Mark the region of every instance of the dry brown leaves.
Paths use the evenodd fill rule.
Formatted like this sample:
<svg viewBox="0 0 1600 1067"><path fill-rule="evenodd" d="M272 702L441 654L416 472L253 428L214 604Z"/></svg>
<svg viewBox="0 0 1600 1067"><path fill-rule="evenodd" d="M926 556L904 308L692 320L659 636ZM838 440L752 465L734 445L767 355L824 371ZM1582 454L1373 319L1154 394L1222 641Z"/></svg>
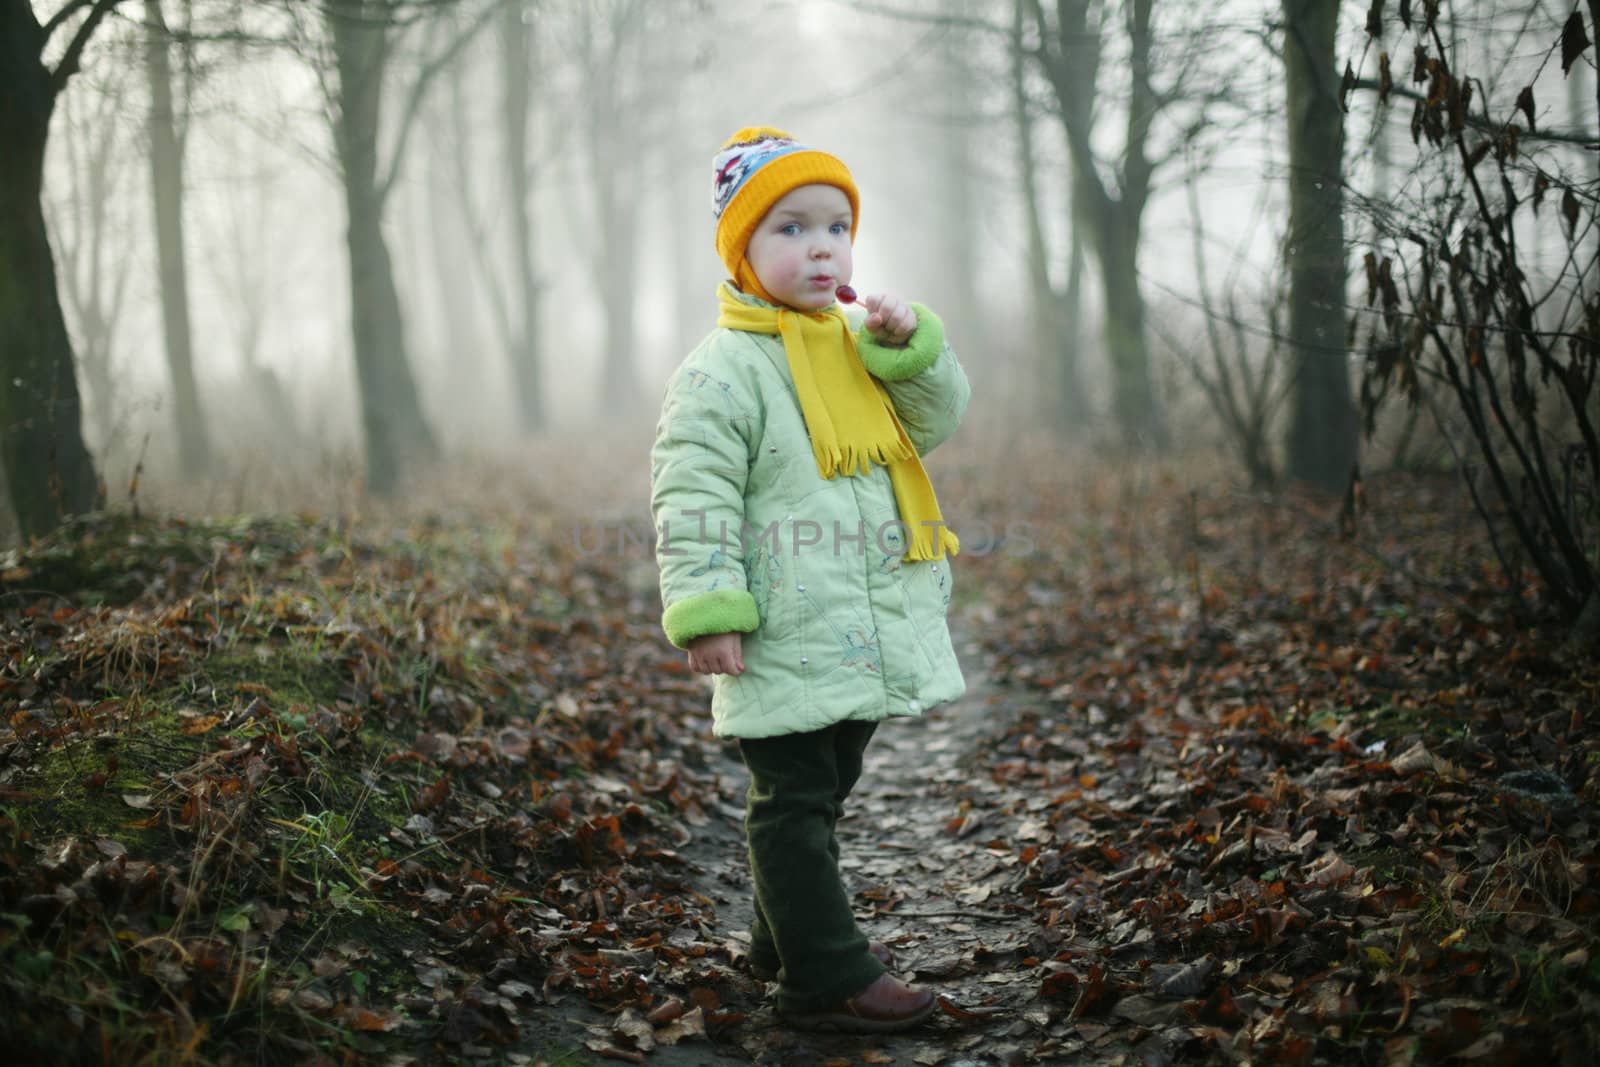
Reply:
<svg viewBox="0 0 1600 1067"><path fill-rule="evenodd" d="M1230 495L1194 498L1161 486L1105 501L1076 532L1028 553L980 561L986 601L1009 606L984 618L997 672L1038 697L994 751L982 793L1010 793L1010 828L1039 920L1039 994L1054 1016L1034 1055L1133 1054L1147 1063L1201 1060L1269 1062L1592 1062L1600 1043L1600 865L1593 822L1600 790L1593 660L1556 658L1557 634L1511 616L1471 531L1432 486L1398 488L1352 544L1325 536L1313 502L1292 507Z"/></svg>

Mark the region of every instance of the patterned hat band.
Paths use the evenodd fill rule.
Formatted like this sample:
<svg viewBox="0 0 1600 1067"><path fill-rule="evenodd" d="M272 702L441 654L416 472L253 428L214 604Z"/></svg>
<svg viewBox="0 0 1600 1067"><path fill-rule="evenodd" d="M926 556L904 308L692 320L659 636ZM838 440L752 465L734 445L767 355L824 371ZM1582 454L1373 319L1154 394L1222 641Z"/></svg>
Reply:
<svg viewBox="0 0 1600 1067"><path fill-rule="evenodd" d="M721 218L727 206L744 186L752 174L766 164L785 155L808 150L791 139L768 139L742 142L727 148L714 158L715 176L713 195L713 214L716 219Z"/></svg>

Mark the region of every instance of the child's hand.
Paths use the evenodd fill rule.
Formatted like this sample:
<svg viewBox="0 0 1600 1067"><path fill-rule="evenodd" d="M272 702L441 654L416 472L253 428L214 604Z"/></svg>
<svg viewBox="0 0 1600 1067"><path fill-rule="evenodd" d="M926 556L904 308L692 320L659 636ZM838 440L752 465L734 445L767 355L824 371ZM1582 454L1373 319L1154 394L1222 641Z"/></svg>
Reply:
<svg viewBox="0 0 1600 1067"><path fill-rule="evenodd" d="M701 636L689 642L687 652L690 669L700 674L722 674L741 675L744 671L741 634L737 632Z"/></svg>
<svg viewBox="0 0 1600 1067"><path fill-rule="evenodd" d="M869 311L863 326L879 343L895 345L904 344L916 330L917 320L914 311L900 298L888 295L870 295L861 298L861 302Z"/></svg>

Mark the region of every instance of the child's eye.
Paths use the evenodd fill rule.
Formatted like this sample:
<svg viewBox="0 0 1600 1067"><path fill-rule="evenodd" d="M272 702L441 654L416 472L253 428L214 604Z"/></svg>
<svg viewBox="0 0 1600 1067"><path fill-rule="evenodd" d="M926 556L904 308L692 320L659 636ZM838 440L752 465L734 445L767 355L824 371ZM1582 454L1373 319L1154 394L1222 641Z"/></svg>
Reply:
<svg viewBox="0 0 1600 1067"><path fill-rule="evenodd" d="M830 232L835 235L841 235L848 232L848 227L845 223L835 222L830 228Z"/></svg>
<svg viewBox="0 0 1600 1067"><path fill-rule="evenodd" d="M779 232L784 235L791 236L797 236L800 232L800 228L798 224L793 222L783 225Z"/></svg>

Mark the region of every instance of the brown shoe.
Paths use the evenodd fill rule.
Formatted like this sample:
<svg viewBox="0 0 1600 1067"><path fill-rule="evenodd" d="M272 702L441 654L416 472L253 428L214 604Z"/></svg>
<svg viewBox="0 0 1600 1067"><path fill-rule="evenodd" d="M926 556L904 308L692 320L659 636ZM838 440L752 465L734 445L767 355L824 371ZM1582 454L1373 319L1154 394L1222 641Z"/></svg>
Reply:
<svg viewBox="0 0 1600 1067"><path fill-rule="evenodd" d="M884 1033L901 1031L913 1027L931 1015L936 1005L936 998L931 991L910 986L886 973L878 978L861 992L831 1008L813 1012L782 1012L784 1019L794 1028L815 1031L857 1033Z"/></svg>
<svg viewBox="0 0 1600 1067"><path fill-rule="evenodd" d="M870 941L868 945L869 952L875 957L889 970L894 970L896 960L892 951L885 943L878 941ZM760 981L774 981L778 975L776 971L757 964L751 960L749 967L750 973Z"/></svg>

